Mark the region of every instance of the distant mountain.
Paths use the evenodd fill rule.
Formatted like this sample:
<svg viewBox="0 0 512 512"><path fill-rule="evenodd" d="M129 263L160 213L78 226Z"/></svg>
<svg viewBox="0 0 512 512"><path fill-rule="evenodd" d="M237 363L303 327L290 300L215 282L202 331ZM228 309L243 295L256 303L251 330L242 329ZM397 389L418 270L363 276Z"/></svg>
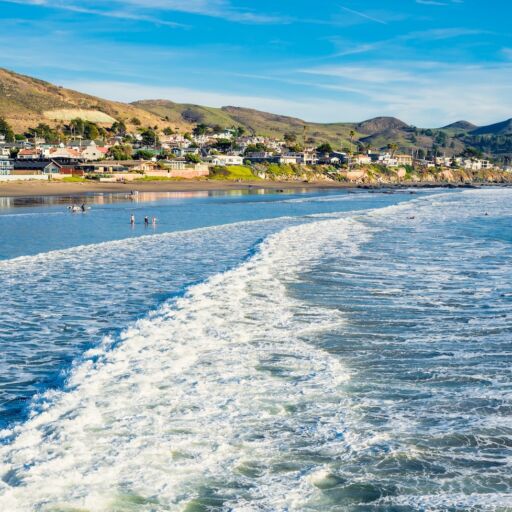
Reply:
<svg viewBox="0 0 512 512"><path fill-rule="evenodd" d="M359 142L377 149L384 148L390 143L397 143L401 151L410 152L421 149L425 152L433 149L449 156L460 153L469 147L496 155L512 155L512 120L484 127L477 127L466 121L459 121L440 129L417 129L394 117L378 117L357 123L312 123L293 117L281 115L235 106L216 108L191 104L182 104L163 99L138 101L131 104L110 101L57 86L38 79L22 75L0 68L0 115L19 133L42 122L55 126L77 117L107 126L115 121L124 121L132 132L139 127L168 127L181 132L191 131L197 124L203 123L211 127L218 126L222 128L243 127L246 133L281 138L286 134L297 143L311 145L329 142L336 148L348 148ZM511 135L510 140L489 143L478 136L483 134L496 135ZM136 118L140 123L132 122Z"/></svg>
<svg viewBox="0 0 512 512"><path fill-rule="evenodd" d="M409 128L409 125L402 121L396 118L392 117L378 117L359 123L356 126L357 131L369 135L394 130L403 130Z"/></svg>
<svg viewBox="0 0 512 512"><path fill-rule="evenodd" d="M470 131L474 130L478 127L470 122L463 120L461 120L443 127L442 129L456 129L464 131Z"/></svg>
<svg viewBox="0 0 512 512"><path fill-rule="evenodd" d="M508 120L498 123L486 126L480 127L472 131L471 130L471 135L512 135L512 119L508 119Z"/></svg>

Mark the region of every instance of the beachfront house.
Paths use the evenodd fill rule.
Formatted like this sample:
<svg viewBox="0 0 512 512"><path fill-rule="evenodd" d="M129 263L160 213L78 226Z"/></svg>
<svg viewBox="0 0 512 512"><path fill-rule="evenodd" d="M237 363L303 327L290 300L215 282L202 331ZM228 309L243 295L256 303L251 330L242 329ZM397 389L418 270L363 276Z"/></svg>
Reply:
<svg viewBox="0 0 512 512"><path fill-rule="evenodd" d="M24 175L25 174L44 174L46 175L59 174L63 165L53 160L30 160L22 161L24 160L19 160L14 162L14 168L11 173L12 174Z"/></svg>
<svg viewBox="0 0 512 512"><path fill-rule="evenodd" d="M13 162L7 158L2 156L0 156L0 175L10 175L12 171L14 168Z"/></svg>

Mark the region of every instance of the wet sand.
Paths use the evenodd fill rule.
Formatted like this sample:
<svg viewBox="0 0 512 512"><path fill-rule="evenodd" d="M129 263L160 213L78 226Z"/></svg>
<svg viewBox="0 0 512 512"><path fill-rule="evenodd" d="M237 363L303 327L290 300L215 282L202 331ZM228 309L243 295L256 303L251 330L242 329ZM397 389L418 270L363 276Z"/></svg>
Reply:
<svg viewBox="0 0 512 512"><path fill-rule="evenodd" d="M209 180L185 180L183 181L164 181L129 183L103 183L89 182L83 183L41 182L35 181L11 183L0 183L0 197L28 197L32 196L77 195L100 193L128 193L133 190L141 192L219 191L258 189L268 189L272 190L279 189L293 190L300 189L320 189L347 188L357 186L344 183L334 182L308 182L292 181L288 182L266 181L246 181L242 182Z"/></svg>

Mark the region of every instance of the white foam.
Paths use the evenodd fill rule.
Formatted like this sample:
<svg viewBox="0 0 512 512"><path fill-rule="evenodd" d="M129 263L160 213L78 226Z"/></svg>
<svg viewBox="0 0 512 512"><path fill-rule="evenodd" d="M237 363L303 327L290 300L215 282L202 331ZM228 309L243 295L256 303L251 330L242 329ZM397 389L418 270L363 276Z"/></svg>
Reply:
<svg viewBox="0 0 512 512"><path fill-rule="evenodd" d="M345 441L338 435L343 428L343 409L339 388L349 376L338 359L307 343L308 332L329 328L344 321L340 314L327 310L305 311L303 305L287 294L286 283L327 251L355 252L368 233L359 223L341 218L290 228L265 240L258 254L235 270L220 274L190 289L186 296L163 308L126 330L115 349L110 339L88 354L89 359L73 370L65 391L48 395L45 409L12 432L16 440L0 449L1 466L0 509L15 512L75 507L93 512L112 510L133 498L139 503L150 500L137 510L180 510L200 493L201 488L215 486L215 480L237 482L232 495L224 498L233 510L300 510L305 499L317 489L299 470L277 470L278 463L288 461L288 450L307 448L341 451ZM258 478L249 478L242 468L260 465Z"/></svg>

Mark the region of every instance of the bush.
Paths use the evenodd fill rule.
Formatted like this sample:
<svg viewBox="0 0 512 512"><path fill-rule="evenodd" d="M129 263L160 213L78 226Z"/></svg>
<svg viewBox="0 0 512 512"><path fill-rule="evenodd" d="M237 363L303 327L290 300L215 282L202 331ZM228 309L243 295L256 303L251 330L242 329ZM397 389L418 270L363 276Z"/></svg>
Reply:
<svg viewBox="0 0 512 512"><path fill-rule="evenodd" d="M215 166L210 172L210 178L214 179L225 180L255 180L260 179L254 175L251 168L246 166L229 166L225 167L221 166Z"/></svg>

